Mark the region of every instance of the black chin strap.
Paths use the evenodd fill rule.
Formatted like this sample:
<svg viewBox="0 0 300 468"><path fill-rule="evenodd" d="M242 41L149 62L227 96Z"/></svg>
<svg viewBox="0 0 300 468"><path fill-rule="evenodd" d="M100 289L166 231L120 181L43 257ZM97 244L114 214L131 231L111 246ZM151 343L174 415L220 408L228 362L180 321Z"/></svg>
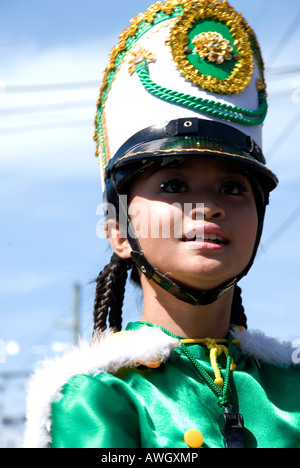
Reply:
<svg viewBox="0 0 300 468"><path fill-rule="evenodd" d="M184 289L152 267L141 252L134 250L131 253L131 257L133 262L150 281L152 281L173 296L180 300L195 306L203 306L211 304L217 300L236 285L237 279L234 280L227 284L215 289L207 291L197 291L190 289Z"/></svg>

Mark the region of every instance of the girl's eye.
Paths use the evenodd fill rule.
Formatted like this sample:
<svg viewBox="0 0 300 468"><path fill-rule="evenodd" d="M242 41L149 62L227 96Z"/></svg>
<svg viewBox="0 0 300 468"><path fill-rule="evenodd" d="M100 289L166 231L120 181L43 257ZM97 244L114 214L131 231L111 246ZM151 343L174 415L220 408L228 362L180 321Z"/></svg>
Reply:
<svg viewBox="0 0 300 468"><path fill-rule="evenodd" d="M223 184L221 188L220 192L225 195L240 195L248 191L248 187L247 187L246 183L238 181L231 181Z"/></svg>
<svg viewBox="0 0 300 468"><path fill-rule="evenodd" d="M188 191L188 185L186 181L185 180L175 177L167 180L163 182L160 186L161 190L168 193L183 193Z"/></svg>

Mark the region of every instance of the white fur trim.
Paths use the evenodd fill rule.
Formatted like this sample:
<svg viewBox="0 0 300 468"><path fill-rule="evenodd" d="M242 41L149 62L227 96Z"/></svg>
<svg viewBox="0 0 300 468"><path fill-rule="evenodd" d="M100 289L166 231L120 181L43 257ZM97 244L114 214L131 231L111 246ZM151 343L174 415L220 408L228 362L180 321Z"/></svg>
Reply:
<svg viewBox="0 0 300 468"><path fill-rule="evenodd" d="M42 362L38 367L29 381L27 403L27 419L24 443L24 448L48 448L51 442L51 403L61 398L61 390L68 380L77 375L96 375L101 372L108 373L116 373L121 367L133 367L142 362L162 362L168 359L171 352L180 345L180 341L167 335L157 327L145 326L135 331L130 331L118 334L106 333L99 337L90 344L82 342L63 356ZM251 356L264 363L285 367L292 365L292 357L293 349L291 343L281 343L273 338L269 338L259 331L242 331L235 329L234 338L240 340L240 348L245 356Z"/></svg>
<svg viewBox="0 0 300 468"><path fill-rule="evenodd" d="M62 396L60 392L69 379L76 375L95 375L101 372L114 373L122 367L131 367L136 366L138 362L150 362L165 361L169 356L172 350L179 346L179 341L170 337L157 328L145 326L136 331L121 333L115 336L111 333L105 333L90 344L84 342L61 357L43 362L39 365L29 382L26 412L27 418L24 442L24 448L48 448L51 442L51 404Z"/></svg>
<svg viewBox="0 0 300 468"><path fill-rule="evenodd" d="M252 357L263 363L280 367L288 367L293 365L292 357L293 351L292 343L287 342L281 342L274 338L267 336L258 330L251 331L235 329L234 334L234 339L240 340L240 347L244 355Z"/></svg>

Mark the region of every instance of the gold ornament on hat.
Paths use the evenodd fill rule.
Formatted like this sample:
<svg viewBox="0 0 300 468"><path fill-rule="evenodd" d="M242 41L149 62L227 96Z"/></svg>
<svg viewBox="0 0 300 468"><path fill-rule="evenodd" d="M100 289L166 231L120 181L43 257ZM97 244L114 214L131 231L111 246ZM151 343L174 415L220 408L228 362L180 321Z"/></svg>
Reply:
<svg viewBox="0 0 300 468"><path fill-rule="evenodd" d="M216 62L217 64L221 64L225 61L229 61L233 58L232 54L233 48L230 44L228 40L223 37L220 33L214 32L203 32L196 36L195 36L192 42L195 44L195 48L192 54L199 54L200 57L207 60L211 62Z"/></svg>
<svg viewBox="0 0 300 468"><path fill-rule="evenodd" d="M136 71L136 66L138 65L145 60L148 64L156 61L156 58L154 54L150 51L143 48L140 48L135 51L132 52L132 56L130 61L129 62L129 73L132 74Z"/></svg>
<svg viewBox="0 0 300 468"><path fill-rule="evenodd" d="M167 44L171 49L173 59L181 74L195 85L212 93L225 94L238 94L244 91L253 78L254 62L251 38L253 33L243 17L238 13L226 2L215 2L211 0L203 0L186 8L171 31ZM195 66L191 58L195 56L199 49L199 58L205 58L206 63L221 65L225 62L225 56L228 61L239 56L239 60L234 63L231 71L226 78L220 79L211 72L204 71L204 64L200 62ZM201 31L205 34L196 34L191 42L190 35L205 22L227 29L231 38L232 44L216 31ZM190 45L196 48L196 53L191 52Z"/></svg>

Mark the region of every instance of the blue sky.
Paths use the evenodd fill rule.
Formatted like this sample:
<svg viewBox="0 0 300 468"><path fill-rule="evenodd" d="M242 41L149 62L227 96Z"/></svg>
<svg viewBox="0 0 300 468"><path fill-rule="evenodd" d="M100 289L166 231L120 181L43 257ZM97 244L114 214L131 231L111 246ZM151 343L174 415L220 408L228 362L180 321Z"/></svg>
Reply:
<svg viewBox="0 0 300 468"><path fill-rule="evenodd" d="M72 341L71 331L58 326L61 321L71 320L74 283L81 285L81 329L83 335L89 336L91 331L94 288L93 281L110 256L106 241L97 237L96 228L99 217L95 212L101 200L101 188L93 138L93 123L99 87L110 49L116 44L118 35L129 23L129 19L146 9L152 2L144 0L106 2L102 0L64 1L12 0L0 3L0 214L1 218L0 243L0 340L6 343L14 340L21 347L18 355L6 355L6 363L0 364L0 372L32 368L33 363L52 352L52 344ZM300 232L300 160L297 147L300 125L300 65L298 73L276 75L273 71L299 66L300 27L292 24L300 10L298 0L251 0L231 0L231 4L241 12L255 30L264 53L269 85L269 113L265 126L265 154L273 171L278 174L281 184L271 199L261 248L256 262L248 277L242 283L245 306L250 328L259 328L274 336L300 338L300 318L298 300L300 248L299 244ZM139 318L141 297L130 287L127 293L124 311L125 322ZM274 242L273 234L282 226L282 235Z"/></svg>

